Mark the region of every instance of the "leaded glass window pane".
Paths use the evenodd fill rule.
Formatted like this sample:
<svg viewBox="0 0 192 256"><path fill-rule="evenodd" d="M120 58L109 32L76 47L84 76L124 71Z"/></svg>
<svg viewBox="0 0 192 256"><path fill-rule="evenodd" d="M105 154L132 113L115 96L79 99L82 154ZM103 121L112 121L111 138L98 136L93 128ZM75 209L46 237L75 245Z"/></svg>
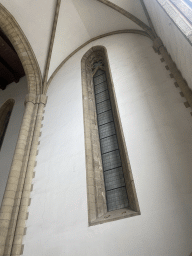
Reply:
<svg viewBox="0 0 192 256"><path fill-rule="evenodd" d="M110 97L108 89L106 76L105 71L99 69L96 73L93 78L95 94L96 110L97 114L98 126L100 141L101 153L103 166L106 195L107 205L108 211L111 211L128 207L128 200L124 177L122 168L122 164L119 150L118 141L116 133L114 120L111 106Z"/></svg>

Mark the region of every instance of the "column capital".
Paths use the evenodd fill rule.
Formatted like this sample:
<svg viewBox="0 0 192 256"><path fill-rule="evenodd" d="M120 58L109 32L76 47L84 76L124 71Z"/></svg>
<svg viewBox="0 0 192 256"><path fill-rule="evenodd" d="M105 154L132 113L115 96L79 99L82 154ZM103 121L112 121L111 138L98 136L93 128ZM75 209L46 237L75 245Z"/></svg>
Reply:
<svg viewBox="0 0 192 256"><path fill-rule="evenodd" d="M32 93L30 93L26 95L25 100L25 104L29 102L32 102L34 105L36 102L36 94Z"/></svg>
<svg viewBox="0 0 192 256"><path fill-rule="evenodd" d="M153 46L156 51L159 51L159 48L162 46L164 46L162 40L158 37L156 38L155 38L153 42Z"/></svg>
<svg viewBox="0 0 192 256"><path fill-rule="evenodd" d="M47 101L47 96L44 94L41 94L37 95L36 99L36 103L39 103L37 104L41 103L45 105L46 105Z"/></svg>
<svg viewBox="0 0 192 256"><path fill-rule="evenodd" d="M32 102L34 104L38 104L42 103L42 104L46 105L47 100L47 96L44 94L39 94L37 95L33 93L29 93L28 95L27 93L25 100L25 104L29 102Z"/></svg>

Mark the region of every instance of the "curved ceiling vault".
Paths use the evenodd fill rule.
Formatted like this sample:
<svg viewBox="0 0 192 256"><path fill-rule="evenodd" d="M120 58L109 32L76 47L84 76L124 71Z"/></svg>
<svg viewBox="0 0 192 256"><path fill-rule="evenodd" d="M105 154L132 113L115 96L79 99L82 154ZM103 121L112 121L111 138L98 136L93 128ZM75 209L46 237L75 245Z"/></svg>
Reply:
<svg viewBox="0 0 192 256"><path fill-rule="evenodd" d="M48 50L52 26L55 8L55 0L40 0L36 1L28 0L0 0L0 3L11 13L18 23L23 31L29 42L34 52L40 67L42 74L44 71Z"/></svg>
<svg viewBox="0 0 192 256"><path fill-rule="evenodd" d="M61 3L56 31L48 77L49 78L63 60L81 45L91 39L97 36L114 31L131 29L142 30L141 27L117 11L104 4L98 0L61 0ZM0 0L1 4L12 14L19 24L26 36L35 54L41 70L42 74L44 73L49 46L54 15L55 10L56 0L41 0L37 1L25 0L14 1ZM110 2L119 6L139 19L148 26L148 22L142 7L140 0L111 0Z"/></svg>
<svg viewBox="0 0 192 256"><path fill-rule="evenodd" d="M133 29L142 30L142 28L132 21L115 10L100 2L95 0L62 0L61 4L60 9L55 38L50 65L48 79L63 60L81 45L89 40L94 37L107 33L114 31L128 29ZM113 3L119 2L121 6L119 7L124 7L128 11L133 11L132 14L136 16L148 25L145 15L139 0L132 1L122 0L119 1L113 0Z"/></svg>
<svg viewBox="0 0 192 256"><path fill-rule="evenodd" d="M127 11L134 15L134 16L138 18L147 25L149 26L147 18L141 4L141 1L139 0L111 0L109 1L117 5Z"/></svg>

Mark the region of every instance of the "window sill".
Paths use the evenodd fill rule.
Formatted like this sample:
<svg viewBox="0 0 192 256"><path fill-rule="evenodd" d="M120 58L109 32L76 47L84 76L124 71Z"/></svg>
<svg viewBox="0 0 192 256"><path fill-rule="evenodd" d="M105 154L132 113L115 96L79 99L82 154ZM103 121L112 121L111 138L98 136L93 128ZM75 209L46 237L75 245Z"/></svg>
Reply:
<svg viewBox="0 0 192 256"><path fill-rule="evenodd" d="M92 226L108 222L117 220L121 219L135 216L140 215L142 214L140 212L136 212L130 209L126 208L123 209L117 210L109 212L108 212L104 215L101 217L90 223L89 222L89 226Z"/></svg>

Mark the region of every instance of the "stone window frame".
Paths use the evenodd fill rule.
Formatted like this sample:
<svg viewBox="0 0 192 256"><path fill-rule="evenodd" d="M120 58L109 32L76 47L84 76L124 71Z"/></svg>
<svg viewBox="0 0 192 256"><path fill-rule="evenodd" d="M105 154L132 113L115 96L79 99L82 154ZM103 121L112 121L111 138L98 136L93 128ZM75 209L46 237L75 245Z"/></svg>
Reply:
<svg viewBox="0 0 192 256"><path fill-rule="evenodd" d="M102 46L93 47L85 53L81 61L82 85L83 108L84 122L85 149L86 165L87 194L88 208L88 222L89 226L103 223L133 216L140 215L140 210L133 177L128 155L126 145L119 113L115 91L110 70L107 52L106 48ZM124 174L129 203L129 207L122 209L108 212L107 209L104 180L99 138L97 120L93 80L93 76L97 70L93 71L92 66L93 62L100 60L102 57L106 73L112 107L117 135Z"/></svg>

